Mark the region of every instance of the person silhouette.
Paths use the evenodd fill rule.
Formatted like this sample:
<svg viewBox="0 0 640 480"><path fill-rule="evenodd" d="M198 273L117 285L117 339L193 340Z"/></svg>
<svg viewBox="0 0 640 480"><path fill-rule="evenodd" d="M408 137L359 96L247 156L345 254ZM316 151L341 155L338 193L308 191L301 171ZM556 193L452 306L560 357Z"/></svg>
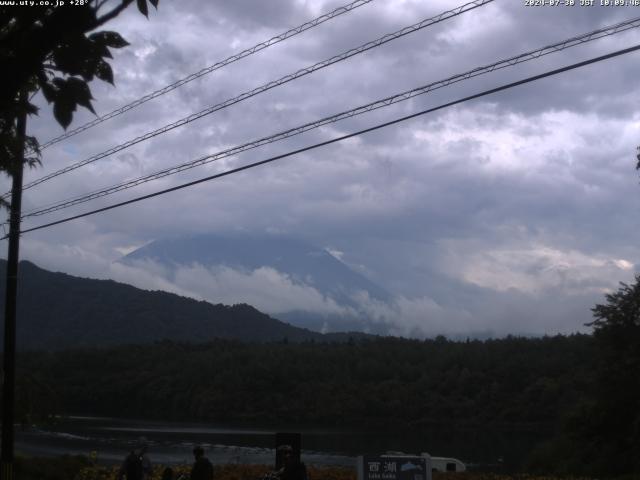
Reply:
<svg viewBox="0 0 640 480"><path fill-rule="evenodd" d="M282 455L284 466L274 474L281 480L308 480L307 470L305 464L301 462L290 445L282 445L276 448Z"/></svg>
<svg viewBox="0 0 640 480"><path fill-rule="evenodd" d="M202 447L198 446L193 449L193 454L195 458L195 461L192 468L190 476L190 480L213 480L213 467L211 463L204 455L204 451Z"/></svg>

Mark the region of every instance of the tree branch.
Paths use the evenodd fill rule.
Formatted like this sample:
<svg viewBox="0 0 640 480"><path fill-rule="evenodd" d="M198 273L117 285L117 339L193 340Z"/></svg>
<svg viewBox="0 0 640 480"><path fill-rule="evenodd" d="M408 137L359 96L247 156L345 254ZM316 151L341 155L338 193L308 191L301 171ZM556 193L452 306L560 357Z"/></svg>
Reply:
<svg viewBox="0 0 640 480"><path fill-rule="evenodd" d="M134 1L132 0L122 0L122 4L116 7L101 17L97 18L95 24L93 28L97 28L110 20L116 17Z"/></svg>

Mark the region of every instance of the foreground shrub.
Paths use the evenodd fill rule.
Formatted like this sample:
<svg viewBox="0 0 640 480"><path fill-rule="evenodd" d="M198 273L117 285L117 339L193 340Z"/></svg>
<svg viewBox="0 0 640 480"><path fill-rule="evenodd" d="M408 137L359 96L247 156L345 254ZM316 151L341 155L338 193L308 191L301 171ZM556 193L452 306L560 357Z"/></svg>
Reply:
<svg viewBox="0 0 640 480"><path fill-rule="evenodd" d="M84 470L89 467L90 463L86 457L80 456L64 456L53 458L41 458L23 457L17 456L14 465L14 475L16 479L23 480L73 480Z"/></svg>

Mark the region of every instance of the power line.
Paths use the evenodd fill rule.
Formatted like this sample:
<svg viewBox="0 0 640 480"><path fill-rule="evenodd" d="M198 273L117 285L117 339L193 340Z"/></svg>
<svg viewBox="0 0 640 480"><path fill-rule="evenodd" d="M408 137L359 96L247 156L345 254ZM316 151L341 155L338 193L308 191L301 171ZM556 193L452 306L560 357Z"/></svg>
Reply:
<svg viewBox="0 0 640 480"><path fill-rule="evenodd" d="M233 174L324 146L335 143L399 123L430 113L462 103L528 83L605 60L629 53L640 49L640 44L621 50L556 69L491 89L409 115L405 116L352 133L269 158L220 173L166 189L101 208L20 231L22 234L46 228L117 208L185 188ZM6 235L1 240L7 239Z"/></svg>
<svg viewBox="0 0 640 480"><path fill-rule="evenodd" d="M99 190L32 210L23 215L24 218L42 215L83 203L146 183L161 178L253 149L268 144L298 135L321 126L346 119L397 103L470 78L539 58L545 55L561 51L565 49L640 26L640 17L633 19L577 36L528 52L456 75L357 107L352 109L269 136L237 146L181 164Z"/></svg>
<svg viewBox="0 0 640 480"><path fill-rule="evenodd" d="M357 0L349 4L337 8L314 19L242 51L214 64L202 69L175 82L142 97L109 113L95 119L48 141L40 146L41 150L93 127L105 121L122 114L141 105L146 102L169 92L196 79L208 74L269 47L317 26L323 23L371 2L372 0Z"/></svg>
<svg viewBox="0 0 640 480"><path fill-rule="evenodd" d="M104 158L139 143L189 123L274 88L287 83L374 48L378 47L391 41L492 2L495 0L475 0L471 2L404 28L393 33L387 34L379 38L315 64L301 69L291 74L286 75L277 80L268 83L181 119L172 123L116 146L86 159L30 182L24 185L24 190L76 169Z"/></svg>

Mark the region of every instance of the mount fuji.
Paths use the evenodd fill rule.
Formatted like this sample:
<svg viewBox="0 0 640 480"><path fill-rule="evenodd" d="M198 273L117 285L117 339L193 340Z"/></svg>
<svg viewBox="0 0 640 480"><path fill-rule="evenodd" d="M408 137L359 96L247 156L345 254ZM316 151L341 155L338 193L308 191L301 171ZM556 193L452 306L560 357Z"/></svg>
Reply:
<svg viewBox="0 0 640 480"><path fill-rule="evenodd" d="M123 257L120 262L129 266L149 270L171 282L183 292L189 292L195 297L215 303L248 303L266 313L296 326L324 332L333 331L360 331L383 334L387 333L384 325L372 321L363 304L386 304L393 297L383 288L349 266L327 250L295 238L273 235L222 235L204 234L200 235L155 240Z"/></svg>

